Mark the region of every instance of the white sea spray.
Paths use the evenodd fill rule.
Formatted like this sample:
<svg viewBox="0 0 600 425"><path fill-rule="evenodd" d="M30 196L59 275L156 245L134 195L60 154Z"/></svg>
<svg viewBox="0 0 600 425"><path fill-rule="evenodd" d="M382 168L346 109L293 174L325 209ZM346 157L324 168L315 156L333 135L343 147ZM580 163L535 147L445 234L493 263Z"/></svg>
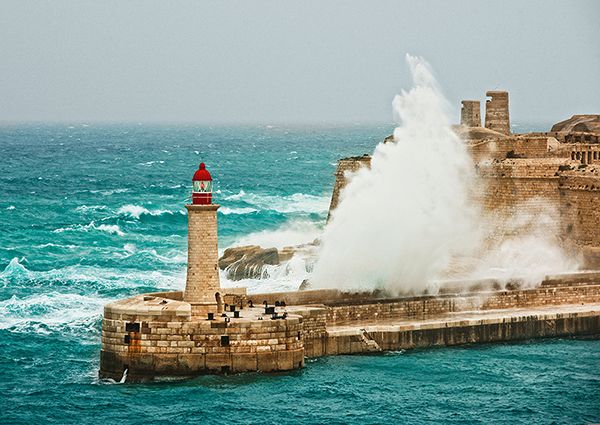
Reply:
<svg viewBox="0 0 600 425"><path fill-rule="evenodd" d="M517 223L524 220L530 222L514 238L505 240L498 245L486 239L494 224L483 216L472 196L473 190L481 184L465 145L451 129L447 103L428 64L421 58L406 55L414 86L394 98L393 109L400 124L394 131L394 142L377 146L372 156L371 169L363 168L349 178L349 183L340 195L340 202L322 236L320 253L311 280L312 286L368 290L381 288L393 293L410 293L437 292L439 281L447 272L456 257L477 257L481 266L472 272L471 277L496 277L504 279L523 274L529 285L538 284L547 272L572 270L576 265L560 248L557 243L540 233L540 226L533 226L531 220L517 214L509 219ZM534 270L526 265L534 263Z"/></svg>

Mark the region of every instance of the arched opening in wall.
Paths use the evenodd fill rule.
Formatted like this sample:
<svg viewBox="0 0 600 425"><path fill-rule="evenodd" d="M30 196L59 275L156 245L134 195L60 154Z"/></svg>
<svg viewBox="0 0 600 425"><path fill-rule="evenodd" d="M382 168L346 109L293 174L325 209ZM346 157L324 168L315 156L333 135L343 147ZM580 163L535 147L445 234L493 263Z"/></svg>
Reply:
<svg viewBox="0 0 600 425"><path fill-rule="evenodd" d="M217 304L217 311L218 313L222 313L223 311L223 303L221 295L219 292L217 292L215 293L215 297Z"/></svg>
<svg viewBox="0 0 600 425"><path fill-rule="evenodd" d="M588 164L592 162L592 152L590 151L588 151L587 156L587 162Z"/></svg>
<svg viewBox="0 0 600 425"><path fill-rule="evenodd" d="M581 160L581 153L579 152L576 153L576 158L577 160Z"/></svg>
<svg viewBox="0 0 600 425"><path fill-rule="evenodd" d="M575 158L575 152L571 152L571 160L574 160Z"/></svg>
<svg viewBox="0 0 600 425"><path fill-rule="evenodd" d="M596 160L598 159L598 153L599 152L595 151L593 153L593 159Z"/></svg>

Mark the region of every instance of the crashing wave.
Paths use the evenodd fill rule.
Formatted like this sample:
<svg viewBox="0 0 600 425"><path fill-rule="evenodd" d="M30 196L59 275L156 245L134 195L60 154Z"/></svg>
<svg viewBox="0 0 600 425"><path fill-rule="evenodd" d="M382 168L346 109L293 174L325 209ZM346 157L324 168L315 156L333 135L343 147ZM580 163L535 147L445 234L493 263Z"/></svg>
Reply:
<svg viewBox="0 0 600 425"><path fill-rule="evenodd" d="M59 286L66 287L70 290L78 289L94 291L128 291L135 288L151 289L173 289L182 288L185 277L185 269L168 272L164 271L147 271L114 269L95 266L73 265L61 268L42 271L33 271L28 269L21 263L25 260L14 257L0 274L0 284L15 290L22 288L43 287L47 288ZM178 258L166 258L170 262L177 263L186 261L182 255Z"/></svg>
<svg viewBox="0 0 600 425"><path fill-rule="evenodd" d="M134 256L144 257L152 259L157 259L161 262L167 264L185 264L187 261L187 256L184 252L171 250L170 253L174 255L162 255L158 253L155 249L138 249L135 244L125 244L123 247L125 253L116 253L115 255L120 258L128 258Z"/></svg>
<svg viewBox="0 0 600 425"><path fill-rule="evenodd" d="M240 246L257 245L263 248L269 248L274 247L280 249L285 247L301 245L312 242L320 236L322 229L316 223L309 221L291 221L276 229L270 230L265 230L248 234L237 239L227 247Z"/></svg>
<svg viewBox="0 0 600 425"><path fill-rule="evenodd" d="M20 298L15 295L8 299L0 301L0 329L8 330L14 332L50 334L54 332L65 333L88 334L95 340L99 332L98 323L102 316L103 305L111 300L95 297L75 294L61 293L50 293L48 294L36 294Z"/></svg>
<svg viewBox="0 0 600 425"><path fill-rule="evenodd" d="M117 214L123 216L128 216L137 219L144 215L159 216L164 214L168 214L170 215L174 214L173 211L165 210L154 210L152 211L142 206L129 204L123 206L117 210Z"/></svg>

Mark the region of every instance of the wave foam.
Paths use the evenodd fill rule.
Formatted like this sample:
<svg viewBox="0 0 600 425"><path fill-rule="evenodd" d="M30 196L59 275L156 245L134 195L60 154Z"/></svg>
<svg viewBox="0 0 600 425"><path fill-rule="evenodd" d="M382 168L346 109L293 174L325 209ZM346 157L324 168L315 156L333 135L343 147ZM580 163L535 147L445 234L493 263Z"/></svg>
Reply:
<svg viewBox="0 0 600 425"><path fill-rule="evenodd" d="M135 244L125 244L123 248L125 252L124 254L115 253L115 255L121 258L128 258L132 256L149 257L152 259L157 259L163 263L168 264L185 264L187 261L187 256L184 252L172 250L173 251L168 252L173 255L164 255L160 254L154 249L147 249L139 250Z"/></svg>
<svg viewBox="0 0 600 425"><path fill-rule="evenodd" d="M225 215L229 215L231 214L238 215L249 214L253 213L258 212L258 210L254 208L247 207L243 208L238 208L220 207L219 212Z"/></svg>
<svg viewBox="0 0 600 425"><path fill-rule="evenodd" d="M138 219L143 215L158 216L165 214L173 214L173 212L168 210L156 210L152 211L142 206L129 204L123 206L117 210L117 214L120 215L128 216L133 218Z"/></svg>
<svg viewBox="0 0 600 425"><path fill-rule="evenodd" d="M316 223L307 221L293 221L273 230L266 230L249 234L241 237L234 241L230 246L258 245L264 248L270 248L274 247L280 249L284 247L291 246L300 245L312 242L320 236L321 230Z"/></svg>
<svg viewBox="0 0 600 425"><path fill-rule="evenodd" d="M323 214L328 211L330 198L327 196L319 196L300 193L295 193L291 195L281 196L261 194L247 193L242 190L236 194L224 197L225 200L238 201L242 201L256 207L260 210L271 211L275 211L281 213L312 213Z"/></svg>
<svg viewBox="0 0 600 425"><path fill-rule="evenodd" d="M86 225L74 225L63 228L60 228L53 230L53 233L61 233L71 231L81 231L88 232L91 230L96 230L105 232L111 234L115 234L119 236L124 236L125 234L118 225L109 225L103 224L96 226L95 222L93 221Z"/></svg>
<svg viewBox="0 0 600 425"><path fill-rule="evenodd" d="M97 323L102 318L103 305L111 300L95 297L86 296L75 294L51 293L49 294L37 294L21 298L14 295L10 298L0 302L0 328L16 332L28 333L33 332L47 334L54 332L64 333L91 334L96 341L98 333Z"/></svg>
<svg viewBox="0 0 600 425"><path fill-rule="evenodd" d="M89 206L85 205L81 205L76 208L75 211L83 213L86 213L90 211L106 210L107 208L106 206L100 205L93 205Z"/></svg>
<svg viewBox="0 0 600 425"><path fill-rule="evenodd" d="M79 288L91 291L102 291L113 290L122 291L134 288L175 289L182 289L185 279L185 269L168 272L113 269L94 266L74 265L43 271L33 271L28 269L22 264L26 259L20 259L15 256L0 274L0 283L6 288L9 284L12 289L39 287L47 288L58 286L68 287L70 290ZM180 254L180 258L164 257L170 262L185 262L184 255Z"/></svg>

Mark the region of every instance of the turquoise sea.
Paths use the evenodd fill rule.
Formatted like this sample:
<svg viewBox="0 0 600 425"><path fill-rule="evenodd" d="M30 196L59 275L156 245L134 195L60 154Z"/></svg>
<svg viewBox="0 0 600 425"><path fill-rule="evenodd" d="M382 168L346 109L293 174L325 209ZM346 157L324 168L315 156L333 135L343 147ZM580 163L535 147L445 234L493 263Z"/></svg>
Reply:
<svg viewBox="0 0 600 425"><path fill-rule="evenodd" d="M0 423L14 424L161 423L302 423L564 423L571 424L600 422L600 339L563 339L388 353L374 356L341 356L308 361L305 369L287 374L251 374L201 377L190 381L137 385L104 382L97 379L102 305L112 300L143 292L182 289L185 275L187 222L183 206L189 197L191 178L200 161L205 161L215 180L215 200L220 203L219 226L221 249L239 242L281 246L311 241L317 236L326 218L336 159L371 152L377 143L392 131L393 125L322 127L153 125L79 124L0 125ZM295 269L276 272L273 278L243 282L252 291L287 290L298 286L305 271L301 264ZM522 128L544 130L534 125Z"/></svg>

